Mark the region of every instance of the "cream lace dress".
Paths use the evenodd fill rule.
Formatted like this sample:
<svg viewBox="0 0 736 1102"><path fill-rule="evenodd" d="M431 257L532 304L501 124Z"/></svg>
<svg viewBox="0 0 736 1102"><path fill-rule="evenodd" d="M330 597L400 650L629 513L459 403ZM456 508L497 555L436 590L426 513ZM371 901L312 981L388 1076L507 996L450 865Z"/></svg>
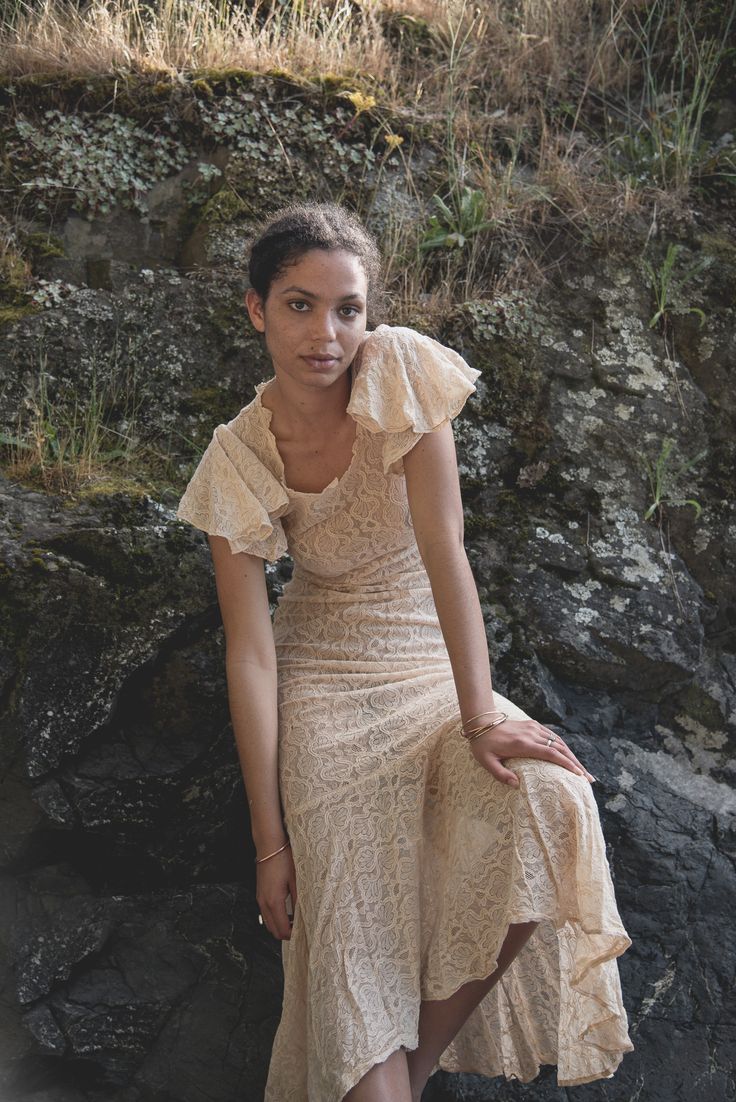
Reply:
<svg viewBox="0 0 736 1102"><path fill-rule="evenodd" d="M590 782L553 763L522 757L505 759L522 781L517 791L498 781L476 762L463 738L456 690L427 574L419 555L408 509L402 457L420 437L458 415L480 374L452 350L409 328L380 325L368 336L354 364L349 412L358 424L350 467L320 493L295 492L285 485L283 465L260 397L267 380L232 421L217 427L178 507L177 517L228 539L232 552L247 551L274 562L288 550L295 565L272 622L278 661L279 780L297 878L297 898L291 939L281 942L285 993L265 1090L265 1102L338 1102L369 1068L400 1047L416 1048L420 999L444 999L467 981L492 973L509 924L538 919L539 926L501 979L469 1018L435 1067L531 1081L544 1064L555 1064L560 1087L611 1077L631 1045L616 959L631 943L618 913L597 806ZM518 719L528 714L496 691L496 703Z"/></svg>

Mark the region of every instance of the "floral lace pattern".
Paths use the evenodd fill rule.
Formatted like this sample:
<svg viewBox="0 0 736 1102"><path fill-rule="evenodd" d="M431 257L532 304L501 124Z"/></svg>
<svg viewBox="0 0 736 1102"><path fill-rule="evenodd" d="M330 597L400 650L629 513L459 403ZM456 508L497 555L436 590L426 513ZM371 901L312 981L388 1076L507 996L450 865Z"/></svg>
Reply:
<svg viewBox="0 0 736 1102"><path fill-rule="evenodd" d="M596 802L588 781L552 763L521 757L505 760L521 779L518 791L500 783L476 762L461 735L457 694L432 594L411 523L401 458L422 435L458 415L478 375L458 354L407 328L380 326L368 336L356 365L348 410L359 424L350 467L318 495L289 490L260 393L267 383L257 384L255 398L227 426L219 426L179 505L178 517L227 537L232 547L274 559L287 547L295 565L272 621L278 661L279 781L297 877L297 897L291 940L282 942L284 1001L270 1062L264 1102L339 1102L368 1069L399 1047L417 1047L420 1000L445 998L467 981L492 973L509 922L539 921L534 934L441 1056L437 1068L531 1081L544 1064L555 1064L560 1087L612 1076L631 1044L616 959L631 943L618 912ZM522 709L496 692L496 704L518 719L527 717Z"/></svg>

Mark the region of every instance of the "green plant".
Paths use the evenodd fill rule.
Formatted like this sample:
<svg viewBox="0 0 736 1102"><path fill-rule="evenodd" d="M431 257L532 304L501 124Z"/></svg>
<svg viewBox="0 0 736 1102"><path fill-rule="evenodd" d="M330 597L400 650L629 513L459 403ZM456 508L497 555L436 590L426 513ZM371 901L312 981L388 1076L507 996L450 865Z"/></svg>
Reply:
<svg viewBox="0 0 736 1102"><path fill-rule="evenodd" d="M46 211L64 202L89 217L110 212L117 205L135 209L145 216L148 212L145 195L156 181L176 172L190 160L190 154L184 145L164 130L153 132L118 114L66 114L56 109L48 109L37 123L19 115L14 122L17 137L8 140L7 159L17 174L26 176L18 186L32 198L37 211ZM167 114L164 123L174 124Z"/></svg>
<svg viewBox="0 0 736 1102"><path fill-rule="evenodd" d="M671 453L675 443L673 438L665 437L662 443L659 455L654 463L646 456L642 456L645 465L653 500L643 516L646 521L658 511L661 519L662 508L665 503L674 506L691 505L695 510L696 520L700 515L703 509L695 499L672 496L673 486L682 474L691 468L708 452L704 448L693 457L674 468L668 468Z"/></svg>
<svg viewBox="0 0 736 1102"><path fill-rule="evenodd" d="M74 284L60 280L48 280L38 277L34 282L34 287L25 292L36 305L49 309L62 305L65 300L78 289Z"/></svg>
<svg viewBox="0 0 736 1102"><path fill-rule="evenodd" d="M463 248L468 238L492 224L486 220L487 200L482 189L472 189L464 183L465 164L460 165L455 130L455 121L458 115L458 77L462 69L463 54L472 36L479 10L475 10L469 24L462 30L466 15L466 2L464 1L455 21L452 12L448 12L446 37L447 59L447 101L445 113L445 153L449 186L446 196L433 195L432 200L439 213L432 215L420 246L424 250L440 247L449 248Z"/></svg>
<svg viewBox="0 0 736 1102"><path fill-rule="evenodd" d="M661 318L666 319L672 306L671 295L675 285L681 287L709 264L709 258L704 258L689 267L675 279L673 272L677 257L682 245L670 243L660 269L656 270L648 259L642 260L648 275L657 305L657 310L650 320L649 327L653 328ZM699 316L701 328L707 318L703 311L697 307L686 307L686 312L693 312Z"/></svg>
<svg viewBox="0 0 736 1102"><path fill-rule="evenodd" d="M696 31L684 0L656 0L641 7L632 5L623 18L621 34L635 43L634 62L622 55L622 61L627 69L628 86L624 97L625 111L623 131L609 140L608 154L613 175L619 175L623 166L631 183L653 183L664 189L687 190L694 175L712 160L710 144L701 137L702 122L721 64L732 50L728 45L736 10L733 4L727 6L727 16L717 38L701 35ZM641 89L635 87L641 75ZM609 124L614 116L606 114ZM674 47L669 41L674 34Z"/></svg>
<svg viewBox="0 0 736 1102"><path fill-rule="evenodd" d="M264 83L257 93L241 87L235 94L222 96L215 101L198 100L198 109L204 135L228 146L236 159L253 168L254 185L269 199L273 190L269 171L283 177L285 168L291 173L293 185L303 186L306 182L303 167L296 158L289 157L288 151L303 150L305 163L319 165L320 173L325 180L343 180L352 177L360 166L363 173L376 161L376 153L360 137L352 137L350 142L342 142L339 137L357 117L355 112L341 104L325 109L300 100L282 99L274 85ZM258 166L266 170L259 181Z"/></svg>
<svg viewBox="0 0 736 1102"><path fill-rule="evenodd" d="M444 195L434 194L431 199L434 210L418 242L418 252L426 254L433 250L441 250L447 257L443 282L448 294L465 297L470 294L474 279L485 270L487 259L476 246L481 232L495 226L495 221L488 218L488 198L484 189L470 186L466 181L469 174L468 159L478 162L478 154L475 141L465 145L461 156L458 151L456 121L460 115L459 104L464 99L466 108L470 89L462 78L465 56L478 25L482 25L483 15L480 8L473 8L468 19L467 2L463 0L461 8L448 10L446 28L436 31L436 37L446 48L447 88L444 107L445 129L444 155L447 173L448 189Z"/></svg>
<svg viewBox="0 0 736 1102"><path fill-rule="evenodd" d="M431 216L427 227L419 246L422 250L437 248L455 248L462 249L471 237L481 231L493 227L494 221L486 219L487 199L482 189L473 189L464 185L461 190L456 193L454 209L448 206L442 198L436 194L431 198L440 213Z"/></svg>

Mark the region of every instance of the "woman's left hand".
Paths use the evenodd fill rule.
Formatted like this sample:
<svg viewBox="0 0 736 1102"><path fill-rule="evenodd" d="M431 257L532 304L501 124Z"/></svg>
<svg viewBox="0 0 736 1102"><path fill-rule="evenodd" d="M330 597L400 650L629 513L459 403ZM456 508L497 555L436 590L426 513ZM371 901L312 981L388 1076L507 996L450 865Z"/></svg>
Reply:
<svg viewBox="0 0 736 1102"><path fill-rule="evenodd" d="M519 782L517 775L503 765L503 760L512 757L533 757L551 761L591 781L596 780L583 766L561 737L536 721L529 719L515 720L509 718L469 742L470 749L477 761L502 783L518 786Z"/></svg>

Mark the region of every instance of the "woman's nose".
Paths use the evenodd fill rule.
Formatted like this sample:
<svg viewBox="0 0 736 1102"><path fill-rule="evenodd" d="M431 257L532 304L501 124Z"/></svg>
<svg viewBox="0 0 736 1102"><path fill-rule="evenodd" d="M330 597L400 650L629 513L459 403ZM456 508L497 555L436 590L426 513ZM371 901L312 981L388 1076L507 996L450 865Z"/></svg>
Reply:
<svg viewBox="0 0 736 1102"><path fill-rule="evenodd" d="M313 323L312 327L313 333L313 339L318 340L330 339L334 337L336 330L335 320L331 312L315 313L313 315Z"/></svg>

